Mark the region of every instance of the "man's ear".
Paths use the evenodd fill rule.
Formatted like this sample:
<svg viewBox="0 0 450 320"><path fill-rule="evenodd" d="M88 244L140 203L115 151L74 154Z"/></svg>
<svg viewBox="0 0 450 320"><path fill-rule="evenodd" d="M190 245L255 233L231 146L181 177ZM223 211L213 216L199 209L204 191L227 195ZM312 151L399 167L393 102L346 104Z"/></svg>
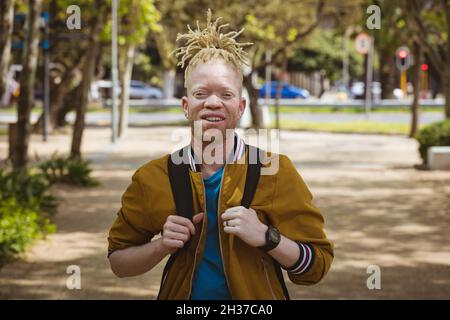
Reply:
<svg viewBox="0 0 450 320"><path fill-rule="evenodd" d="M246 103L247 103L245 98L243 97L242 96L239 106L239 118L241 118L244 112L246 107Z"/></svg>
<svg viewBox="0 0 450 320"><path fill-rule="evenodd" d="M189 115L188 110L188 100L186 96L183 96L182 99L182 106L185 117L188 119Z"/></svg>

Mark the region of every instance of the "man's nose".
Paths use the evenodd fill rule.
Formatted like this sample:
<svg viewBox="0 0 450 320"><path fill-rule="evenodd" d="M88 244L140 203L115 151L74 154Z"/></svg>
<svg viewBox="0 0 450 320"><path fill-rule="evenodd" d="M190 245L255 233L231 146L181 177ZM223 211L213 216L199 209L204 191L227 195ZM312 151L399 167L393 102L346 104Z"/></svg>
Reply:
<svg viewBox="0 0 450 320"><path fill-rule="evenodd" d="M205 107L213 108L220 107L221 105L221 99L214 94L212 95L210 95L206 100L204 104Z"/></svg>

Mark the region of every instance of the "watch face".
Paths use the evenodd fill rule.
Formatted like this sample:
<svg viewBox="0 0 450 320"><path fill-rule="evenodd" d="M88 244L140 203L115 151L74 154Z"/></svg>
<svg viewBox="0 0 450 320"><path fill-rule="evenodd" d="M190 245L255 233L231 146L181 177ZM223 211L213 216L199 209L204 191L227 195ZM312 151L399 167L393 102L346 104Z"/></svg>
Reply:
<svg viewBox="0 0 450 320"><path fill-rule="evenodd" d="M280 235L277 229L273 228L270 228L269 235L270 241L274 243L278 243L280 240Z"/></svg>

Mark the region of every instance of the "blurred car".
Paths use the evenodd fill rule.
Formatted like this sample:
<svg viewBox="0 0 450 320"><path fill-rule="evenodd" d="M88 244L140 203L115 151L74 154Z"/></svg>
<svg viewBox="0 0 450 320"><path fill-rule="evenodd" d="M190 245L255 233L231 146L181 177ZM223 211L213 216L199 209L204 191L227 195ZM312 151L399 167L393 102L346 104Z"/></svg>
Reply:
<svg viewBox="0 0 450 320"><path fill-rule="evenodd" d="M20 93L20 84L14 79L10 77L8 77L6 83L5 91L3 95L0 100L0 106L8 106L12 104L19 97Z"/></svg>
<svg viewBox="0 0 450 320"><path fill-rule="evenodd" d="M162 91L158 88L149 85L144 82L136 80L131 80L130 84L129 97L131 99L162 99L163 95ZM92 100L105 99L109 99L112 95L112 82L109 80L98 80L91 84L90 96ZM117 93L120 94L121 90L120 85L117 88Z"/></svg>
<svg viewBox="0 0 450 320"><path fill-rule="evenodd" d="M353 99L364 99L365 97L365 83L363 82L354 82L351 87L350 90L350 94ZM374 81L376 82L372 82L372 96L374 100L379 100L381 96L382 91L381 87L381 83Z"/></svg>
<svg viewBox="0 0 450 320"><path fill-rule="evenodd" d="M149 85L144 82L135 80L132 80L130 84L130 91L129 95L130 99L162 99L163 95L162 91L158 88Z"/></svg>
<svg viewBox="0 0 450 320"><path fill-rule="evenodd" d="M357 99L363 99L364 97L364 89L365 85L364 82L354 82L351 87L350 90L350 91L352 98Z"/></svg>
<svg viewBox="0 0 450 320"><path fill-rule="evenodd" d="M310 93L305 89L291 85L286 82L282 83L281 93L281 97L282 99L286 99L297 98L306 99L310 97ZM271 84L270 98L275 98L276 96L276 91L278 83L277 81L272 81ZM266 95L266 84L264 83L261 88L260 93L260 97L265 99Z"/></svg>

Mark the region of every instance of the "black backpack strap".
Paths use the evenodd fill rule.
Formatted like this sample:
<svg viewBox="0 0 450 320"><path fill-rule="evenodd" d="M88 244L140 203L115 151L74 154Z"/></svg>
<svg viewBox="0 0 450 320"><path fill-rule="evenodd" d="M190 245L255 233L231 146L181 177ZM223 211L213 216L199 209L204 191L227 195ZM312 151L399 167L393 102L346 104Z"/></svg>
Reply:
<svg viewBox="0 0 450 320"><path fill-rule="evenodd" d="M189 174L189 161L186 161L187 153L190 152L189 146L187 146L170 155L168 159L168 176L170 181L171 189L175 204L176 210L176 214L189 219L192 220L194 211L192 193L192 189ZM160 291L157 298L158 300L160 297L161 289L167 274L181 250L185 249L189 246L190 242L187 242L183 248L178 250L170 256L164 268L160 286ZM181 163L177 163L174 159L182 159Z"/></svg>
<svg viewBox="0 0 450 320"><path fill-rule="evenodd" d="M252 201L257 188L257 185L259 181L261 168L260 149L250 145L246 145L247 149L247 171L245 183L244 193L241 202L242 206L248 209Z"/></svg>
<svg viewBox="0 0 450 320"><path fill-rule="evenodd" d="M247 163L248 163L244 193L240 204L246 208L249 208L255 194L259 180L261 172L261 167L262 165L261 160L262 154L262 150L256 147L250 145L246 145L248 153L247 158ZM276 260L272 259L274 264L275 272L276 270L277 277L282 287L286 300L290 300L290 296L285 283L280 265Z"/></svg>
<svg viewBox="0 0 450 320"><path fill-rule="evenodd" d="M185 156L189 152L189 145L171 155L168 160L168 176L170 181L171 189L175 204L176 210L176 214L180 216L185 217L192 220L193 214L193 206L192 189L189 174L190 166L188 161L186 161ZM182 163L177 164L174 162L175 156L178 159L183 159Z"/></svg>

